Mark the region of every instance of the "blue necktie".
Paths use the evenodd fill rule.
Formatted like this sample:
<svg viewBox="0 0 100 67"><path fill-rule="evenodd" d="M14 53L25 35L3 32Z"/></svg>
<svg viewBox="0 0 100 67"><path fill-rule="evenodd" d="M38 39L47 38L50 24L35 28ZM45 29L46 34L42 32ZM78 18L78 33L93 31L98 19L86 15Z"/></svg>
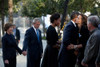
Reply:
<svg viewBox="0 0 100 67"><path fill-rule="evenodd" d="M40 30L36 29L38 41L40 42L39 35L39 31Z"/></svg>

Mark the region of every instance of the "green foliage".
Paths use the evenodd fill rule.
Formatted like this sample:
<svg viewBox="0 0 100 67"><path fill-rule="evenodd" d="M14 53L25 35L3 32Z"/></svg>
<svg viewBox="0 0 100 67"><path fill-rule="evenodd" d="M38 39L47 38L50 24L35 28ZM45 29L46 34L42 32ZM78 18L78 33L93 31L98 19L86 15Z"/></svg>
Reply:
<svg viewBox="0 0 100 67"><path fill-rule="evenodd" d="M43 15L50 14L57 12L61 14L64 12L64 4L65 0L13 0L14 6L13 5L14 9L14 13L16 13L21 10L22 16L35 17L39 17ZM69 0L68 9L68 13L71 13L73 11L79 11L83 13L87 11L94 12L94 8L95 4L98 4L100 7L100 3L96 0ZM8 14L8 0L4 0L4 11L5 15ZM1 3L3 3L1 1L3 0L0 0L1 4L0 2L0 7L2 11L2 9ZM96 10L99 12L99 9ZM21 4L22 2L22 6Z"/></svg>
<svg viewBox="0 0 100 67"><path fill-rule="evenodd" d="M7 14L8 6L8 0L7 1L5 0L0 0L0 18L2 14L5 15Z"/></svg>
<svg viewBox="0 0 100 67"><path fill-rule="evenodd" d="M24 16L33 17L39 17L43 15L49 14L53 14L53 13L57 12L61 14L64 12L64 5L65 7L64 2L67 0L24 0L22 1L23 3L22 9L23 7L22 11L22 15ZM73 11L80 11L82 13L86 13L84 12L88 11L92 12L95 6L95 4L100 4L99 2L96 1L98 0L69 0L68 8L68 12L69 14Z"/></svg>
<svg viewBox="0 0 100 67"><path fill-rule="evenodd" d="M63 13L63 7L62 9L64 0L23 0L23 5L22 14L23 16L34 17L39 17L43 15L55 13L56 12Z"/></svg>
<svg viewBox="0 0 100 67"><path fill-rule="evenodd" d="M44 2L43 2L40 0L24 0L23 4L23 8L22 11L21 11L23 16L34 17L41 17L39 16L43 15L43 13L45 10L44 9L45 5Z"/></svg>
<svg viewBox="0 0 100 67"><path fill-rule="evenodd" d="M70 0L68 8L68 11L69 13L73 11L80 11L81 13L85 13L86 11L90 11L91 13L91 11L94 7L96 3L96 0Z"/></svg>
<svg viewBox="0 0 100 67"><path fill-rule="evenodd" d="M8 13L8 0L0 0L0 12L4 12L2 13L5 15L9 14ZM19 10L16 8L19 8L18 3L18 2L22 0L13 0L13 2L14 12L17 12ZM3 5L2 6L2 4L3 4ZM4 9L4 10L3 11L3 9ZM0 14L1 16L1 13Z"/></svg>
<svg viewBox="0 0 100 67"><path fill-rule="evenodd" d="M21 9L21 2L20 1L18 2L15 4L14 4L13 8L13 12L16 13L18 13Z"/></svg>

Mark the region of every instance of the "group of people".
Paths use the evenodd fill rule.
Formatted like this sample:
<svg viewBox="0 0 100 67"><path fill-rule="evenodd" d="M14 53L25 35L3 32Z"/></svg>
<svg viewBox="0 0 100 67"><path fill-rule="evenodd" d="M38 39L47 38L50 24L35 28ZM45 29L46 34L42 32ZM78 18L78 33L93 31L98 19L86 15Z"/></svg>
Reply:
<svg viewBox="0 0 100 67"><path fill-rule="evenodd" d="M16 43L16 37L14 37L13 26L11 23L7 23L5 26L5 29L6 33L2 38L3 58L5 67L16 67L16 51L25 56L27 55L27 67L75 67L75 63L76 65L77 63L78 67L100 67L100 32L99 28L98 28L100 24L100 20L98 16L94 15L92 15L88 17L82 14L80 14L77 12L72 12L71 16L70 14L71 19L69 23L67 24L66 25L63 32L63 38L62 42L59 41L58 34L56 31L55 27L60 25L61 19L60 14L56 13L52 15L51 14L50 20L51 24L48 28L46 34L47 45L45 51L43 52L42 40L41 35L41 31L39 30L40 22L38 18L36 18L33 20L32 27L31 27L26 31L24 40L23 45L23 49L21 50L18 46L19 39ZM43 57L42 61L41 63L41 59Z"/></svg>

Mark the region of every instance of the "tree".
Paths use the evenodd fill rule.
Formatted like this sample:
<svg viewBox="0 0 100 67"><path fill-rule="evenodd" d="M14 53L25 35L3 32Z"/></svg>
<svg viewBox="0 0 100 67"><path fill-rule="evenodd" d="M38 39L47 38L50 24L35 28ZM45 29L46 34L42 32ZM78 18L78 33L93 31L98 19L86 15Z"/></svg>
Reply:
<svg viewBox="0 0 100 67"><path fill-rule="evenodd" d="M9 23L13 23L13 0L8 0L8 5L9 9L8 7L9 17Z"/></svg>
<svg viewBox="0 0 100 67"><path fill-rule="evenodd" d="M2 34L4 34L4 16L7 16L9 11L9 19L10 17L9 22L11 22L12 24L13 20L13 2L14 4L14 5L19 1L21 0L13 0L15 1L11 0L0 0L0 10L1 14L0 12L0 17L2 21ZM9 10L8 12L8 8L9 6Z"/></svg>
<svg viewBox="0 0 100 67"><path fill-rule="evenodd" d="M23 5L22 12L22 16L33 17L39 17L43 15L43 13L44 3L40 0L29 0L31 1L27 0L23 0ZM30 6L30 4L31 4L31 5Z"/></svg>
<svg viewBox="0 0 100 67"><path fill-rule="evenodd" d="M61 30L64 24L65 19L66 20L67 11L69 11L67 9L69 1L70 0L66 0L64 4L64 10L61 22Z"/></svg>
<svg viewBox="0 0 100 67"><path fill-rule="evenodd" d="M2 27L2 34L4 34L4 16L8 15L8 0L0 0L0 13L1 11L0 15L0 19L2 22L0 26L1 27ZM0 29L0 44L1 44L1 28ZM15 4L19 1L18 0L14 0L14 5ZM13 17L13 14L11 12L10 16ZM10 2L11 4L11 0L9 0L9 3L11 6ZM10 6L9 6L9 7L13 8ZM11 21L12 23L12 18ZM13 9L12 8L12 10L13 10ZM13 0L12 0L12 1L13 1ZM0 45L0 46L1 46L1 45Z"/></svg>
<svg viewBox="0 0 100 67"><path fill-rule="evenodd" d="M66 16L65 12L66 14L66 8L63 8L67 6L66 0L23 0L23 5L22 14L23 16L34 17L39 17L43 15L49 14L53 14L53 13L57 12ZM68 12L69 14L73 11L78 11L82 13L86 13L84 12L89 11L91 12L97 2L97 0L69 0L68 8ZM65 3L65 5L63 4Z"/></svg>
<svg viewBox="0 0 100 67"><path fill-rule="evenodd" d="M9 15L8 13L9 17L9 23L13 23L13 8L14 10L13 6L17 4L18 1L21 1L19 0L8 0L8 11Z"/></svg>
<svg viewBox="0 0 100 67"><path fill-rule="evenodd" d="M1 46L1 27L2 29L2 34L4 34L4 17L6 13L6 9L7 10L5 3L6 4L5 0L0 0L0 13L1 11L0 16L0 20L2 20L2 23L0 23L0 28L1 26L0 31L0 48Z"/></svg>
<svg viewBox="0 0 100 67"><path fill-rule="evenodd" d="M78 11L82 13L86 13L84 12L89 11L91 12L91 11L94 7L97 2L97 0L76 0L78 1L74 0L70 0L68 8L68 13L71 13L73 11Z"/></svg>
<svg viewBox="0 0 100 67"><path fill-rule="evenodd" d="M1 22L0 24L0 49L1 47Z"/></svg>
<svg viewBox="0 0 100 67"><path fill-rule="evenodd" d="M6 13L7 7L5 4L6 4L5 0L0 0L0 7L1 5L0 9L1 15L0 13L1 16L0 17L2 21L2 34L4 34L4 17Z"/></svg>

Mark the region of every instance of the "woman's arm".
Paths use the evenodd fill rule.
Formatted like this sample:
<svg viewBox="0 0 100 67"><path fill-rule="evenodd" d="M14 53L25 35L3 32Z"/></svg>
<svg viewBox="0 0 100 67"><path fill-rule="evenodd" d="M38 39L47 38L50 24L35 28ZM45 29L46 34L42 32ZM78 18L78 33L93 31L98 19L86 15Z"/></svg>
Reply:
<svg viewBox="0 0 100 67"><path fill-rule="evenodd" d="M6 50L7 48L7 41L5 37L3 37L2 40L2 49L4 62L7 64L9 64L8 58L9 60L8 51Z"/></svg>

